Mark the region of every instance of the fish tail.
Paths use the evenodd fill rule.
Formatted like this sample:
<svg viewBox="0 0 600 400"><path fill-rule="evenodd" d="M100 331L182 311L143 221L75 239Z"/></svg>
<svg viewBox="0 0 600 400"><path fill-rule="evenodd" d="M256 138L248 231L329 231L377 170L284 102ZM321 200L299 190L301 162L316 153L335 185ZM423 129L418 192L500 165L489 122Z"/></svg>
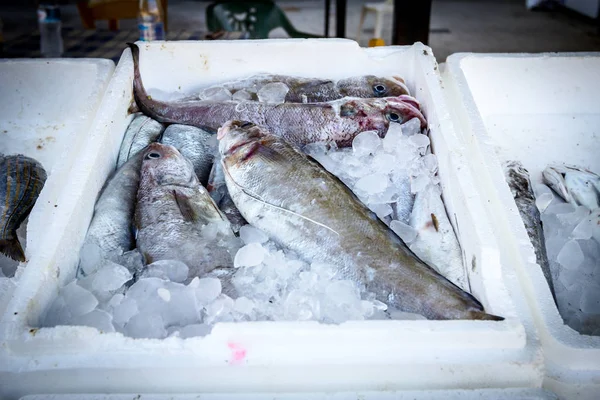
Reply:
<svg viewBox="0 0 600 400"><path fill-rule="evenodd" d="M25 255L21 245L17 237L10 239L0 239L0 253L2 253L14 260L22 262L26 261Z"/></svg>
<svg viewBox="0 0 600 400"><path fill-rule="evenodd" d="M470 315L470 319L475 320L483 320L500 321L504 320L504 318L496 315L488 314L482 311L470 311L469 314Z"/></svg>
<svg viewBox="0 0 600 400"><path fill-rule="evenodd" d="M134 66L134 70L133 91L134 99L138 109L146 115L159 122L164 123L174 123L160 110L164 108L162 103L152 99L146 91L142 81L139 66L139 48L136 44L127 42L127 44L130 48L132 55Z"/></svg>

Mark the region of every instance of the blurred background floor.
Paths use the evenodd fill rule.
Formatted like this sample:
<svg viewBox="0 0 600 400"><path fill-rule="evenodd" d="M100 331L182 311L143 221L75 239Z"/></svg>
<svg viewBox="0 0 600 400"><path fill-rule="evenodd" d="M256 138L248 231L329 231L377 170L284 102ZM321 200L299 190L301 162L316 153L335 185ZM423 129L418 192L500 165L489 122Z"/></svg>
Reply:
<svg viewBox="0 0 600 400"><path fill-rule="evenodd" d="M561 8L553 10L531 11L525 9L525 0L434 0L432 5L430 43L439 62L444 61L448 55L458 52L543 52L566 51L600 51L600 34L598 22ZM81 32L82 26L76 4L61 6L66 56L81 56L115 58L123 51L125 41L137 39L137 22L133 20L122 20L119 33L107 32L107 22L99 22L97 31ZM3 21L5 47L8 57L25 56L25 51L18 52L28 46L35 46L37 38L33 32L37 29L36 9L33 1L3 0L0 4L0 17ZM202 39L206 33L205 10L210 1L169 0L169 28L168 39ZM324 0L278 0L277 4L283 9L296 28L303 31L322 35L324 31ZM355 39L363 2L358 0L348 0L346 33L348 38ZM374 18L371 14L367 19L360 44L366 46L373 34ZM387 44L391 42L392 16L388 15L384 19L383 38ZM335 1L332 1L330 36L335 34ZM79 41L74 45L78 51L69 53L67 42L69 34ZM285 37L284 31L276 30L271 33L271 37ZM96 45L102 41L101 49Z"/></svg>

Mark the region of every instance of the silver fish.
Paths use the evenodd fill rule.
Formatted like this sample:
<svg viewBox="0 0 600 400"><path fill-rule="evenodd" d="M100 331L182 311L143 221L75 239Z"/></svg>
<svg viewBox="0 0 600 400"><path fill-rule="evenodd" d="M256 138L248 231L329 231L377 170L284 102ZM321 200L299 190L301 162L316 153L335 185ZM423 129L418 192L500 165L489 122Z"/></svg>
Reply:
<svg viewBox="0 0 600 400"><path fill-rule="evenodd" d="M221 223L222 228L215 236L233 236L225 217L219 210L204 187L199 183L191 163L172 146L154 143L143 153L143 160L135 216L137 231L137 247L144 257L146 264L161 260L178 260L187 264L190 270L189 277L200 276L216 267L232 266L232 259L225 247L202 245L210 240L203 236L205 226L210 223Z"/></svg>
<svg viewBox="0 0 600 400"><path fill-rule="evenodd" d="M211 132L191 126L174 124L169 126L164 132L160 141L161 143L173 146L185 157L192 163L195 172L200 182L203 186L207 185L213 162L214 157L217 147L216 131Z"/></svg>
<svg viewBox="0 0 600 400"><path fill-rule="evenodd" d="M220 158L214 162L207 187L208 192L219 208L224 213L231 224L232 231L237 234L242 226L247 224L247 222L243 217L235 205L229 193L226 185L225 178Z"/></svg>
<svg viewBox="0 0 600 400"><path fill-rule="evenodd" d="M107 181L99 196L94 208L94 213L85 240L85 244L98 246L102 259L108 259L123 265L128 264L123 262L122 258L124 254L135 248L134 219L135 204L140 178L140 170L144 152L140 151L127 160ZM85 267L80 264L79 275Z"/></svg>
<svg viewBox="0 0 600 400"><path fill-rule="evenodd" d="M591 210L596 209L600 207L600 176L586 169L575 166L565 165L549 165L543 172L543 178L545 183L549 186L566 201L576 206L582 205Z"/></svg>
<svg viewBox="0 0 600 400"><path fill-rule="evenodd" d="M390 123L399 123L406 122L416 117L421 121L422 126L426 127L426 120L417 107L418 103L416 99L405 96L371 99L345 98L325 103L302 104L296 103L272 104L253 102L210 102L206 101L164 102L152 99L144 89L139 70L139 49L136 45L130 44L134 62L134 97L139 108L147 115L158 121L165 123L175 123L217 129L228 120L235 119L248 120L268 129L273 134L281 137L287 141L296 145L303 145L314 142L334 142L339 146L349 146L358 133L369 130L377 131L380 136L384 136Z"/></svg>
<svg viewBox="0 0 600 400"><path fill-rule="evenodd" d="M17 235L17 230L30 213L38 198L47 178L46 172L41 164L35 159L21 155L13 155L5 156L0 153L0 252L13 260L26 262L25 254Z"/></svg>
<svg viewBox="0 0 600 400"><path fill-rule="evenodd" d="M545 277L553 297L555 297L554 287L548 258L546 250L546 245L540 213L535 203L535 197L528 172L519 161L509 161L504 164L505 178L512 193L514 200L535 252L537 265L539 265Z"/></svg>
<svg viewBox="0 0 600 400"><path fill-rule="evenodd" d="M325 102L340 99L344 97L370 98L385 97L392 97L410 94L403 79L396 77L378 77L371 75L347 78L336 81L327 79L305 78L283 75L259 74L247 78L221 84L210 87L204 90L216 88L225 88L233 94L243 91L249 95L248 100L258 100L257 93L266 85L273 83L284 83L289 89L285 97L285 102L292 103L310 103Z"/></svg>
<svg viewBox="0 0 600 400"><path fill-rule="evenodd" d="M460 245L449 219L438 187L430 184L426 188L416 194L413 208L410 218L410 225L418 232L416 237L409 245L410 249L422 260L463 290L470 290L463 261L462 252Z"/></svg>
<svg viewBox="0 0 600 400"><path fill-rule="evenodd" d="M347 187L317 163L279 138L248 122L229 121L219 131L220 148L227 186L235 203L246 220L269 235L273 239L309 260L337 265L341 276L365 285L368 290L376 294L378 299L397 309L420 314L430 319L478 319L499 320L503 318L485 313L481 304L472 296L459 288L418 259L406 245L357 199Z"/></svg>
<svg viewBox="0 0 600 400"><path fill-rule="evenodd" d="M123 141L121 145L117 162L117 168L119 168L131 157L143 149L152 142L156 141L165 128L162 124L140 113L136 113L126 130Z"/></svg>

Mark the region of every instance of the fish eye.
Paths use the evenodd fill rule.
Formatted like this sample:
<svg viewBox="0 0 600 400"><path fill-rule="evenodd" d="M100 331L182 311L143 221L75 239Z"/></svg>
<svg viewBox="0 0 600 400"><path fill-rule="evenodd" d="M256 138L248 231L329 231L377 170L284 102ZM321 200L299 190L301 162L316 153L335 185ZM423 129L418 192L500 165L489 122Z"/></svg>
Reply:
<svg viewBox="0 0 600 400"><path fill-rule="evenodd" d="M374 85L373 89L376 95L382 95L386 93L387 91L386 87L382 84L377 84L375 85Z"/></svg>
<svg viewBox="0 0 600 400"><path fill-rule="evenodd" d="M401 116L394 112L391 112L387 114L388 119L392 122L401 122Z"/></svg>
<svg viewBox="0 0 600 400"><path fill-rule="evenodd" d="M148 159L157 159L161 158L161 155L159 153L155 152L150 152L152 153L148 153L146 157Z"/></svg>

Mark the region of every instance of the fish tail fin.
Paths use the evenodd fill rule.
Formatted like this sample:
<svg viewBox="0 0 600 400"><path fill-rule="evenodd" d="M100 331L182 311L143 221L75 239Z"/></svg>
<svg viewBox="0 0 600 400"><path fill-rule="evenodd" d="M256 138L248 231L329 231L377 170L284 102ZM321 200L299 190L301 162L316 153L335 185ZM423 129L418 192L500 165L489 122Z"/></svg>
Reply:
<svg viewBox="0 0 600 400"><path fill-rule="evenodd" d="M496 315L488 314L482 311L470 311L470 318L474 320L483 320L500 321L504 320L504 318Z"/></svg>
<svg viewBox="0 0 600 400"><path fill-rule="evenodd" d="M0 253L2 253L14 260L22 262L26 261L25 255L21 245L17 237L10 239L0 239Z"/></svg>
<svg viewBox="0 0 600 400"><path fill-rule="evenodd" d="M133 60L134 68L133 93L135 102L139 111L143 112L146 115L159 122L163 123L172 122L165 119L161 113L156 111L161 108L159 102L153 101L146 91L142 81L139 66L139 48L136 44L128 42L127 44L131 51Z"/></svg>

